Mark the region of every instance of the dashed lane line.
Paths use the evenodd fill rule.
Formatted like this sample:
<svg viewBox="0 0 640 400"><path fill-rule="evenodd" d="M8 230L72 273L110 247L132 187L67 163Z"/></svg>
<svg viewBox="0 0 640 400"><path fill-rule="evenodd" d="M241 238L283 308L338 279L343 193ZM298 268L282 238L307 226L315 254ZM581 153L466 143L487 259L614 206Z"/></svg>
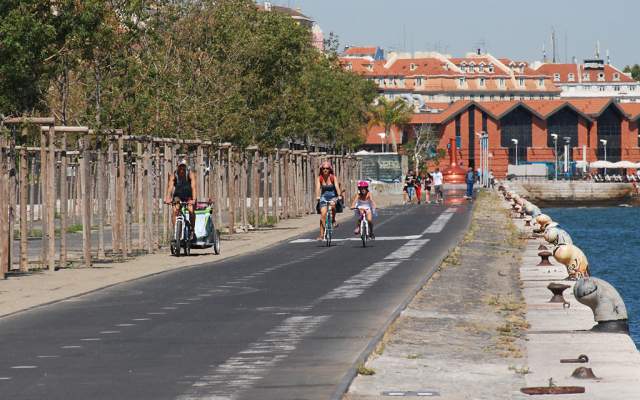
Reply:
<svg viewBox="0 0 640 400"><path fill-rule="evenodd" d="M426 234L440 233L444 228L448 222L453 216L457 208L451 207L446 210L434 220L434 222L422 232L423 235Z"/></svg>

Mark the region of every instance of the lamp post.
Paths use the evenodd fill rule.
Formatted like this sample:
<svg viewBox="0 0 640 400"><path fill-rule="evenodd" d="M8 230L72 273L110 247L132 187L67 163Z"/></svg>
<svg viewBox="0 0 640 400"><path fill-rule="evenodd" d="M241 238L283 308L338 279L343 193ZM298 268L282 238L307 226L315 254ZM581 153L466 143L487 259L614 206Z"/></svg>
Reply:
<svg viewBox="0 0 640 400"><path fill-rule="evenodd" d="M603 139L600 139L600 141L603 145L604 149L604 160L606 163L607 159L607 155L606 150L607 140ZM607 174L607 170L605 166L604 171L605 176Z"/></svg>
<svg viewBox="0 0 640 400"><path fill-rule="evenodd" d="M511 139L515 146L515 164L516 166L519 165L518 162L518 139Z"/></svg>
<svg viewBox="0 0 640 400"><path fill-rule="evenodd" d="M383 154L385 151L385 145L386 133L382 132L380 133L378 133L378 135L381 139L381 147Z"/></svg>
<svg viewBox="0 0 640 400"><path fill-rule="evenodd" d="M558 177L558 150L557 145L558 135L553 133L549 135L554 139L554 146L555 162L554 167L555 177L555 181L557 181Z"/></svg>
<svg viewBox="0 0 640 400"><path fill-rule="evenodd" d="M565 166L564 171L565 169L565 173L569 172L570 161L571 157L570 151L571 151L570 145L571 137L562 137L565 141Z"/></svg>

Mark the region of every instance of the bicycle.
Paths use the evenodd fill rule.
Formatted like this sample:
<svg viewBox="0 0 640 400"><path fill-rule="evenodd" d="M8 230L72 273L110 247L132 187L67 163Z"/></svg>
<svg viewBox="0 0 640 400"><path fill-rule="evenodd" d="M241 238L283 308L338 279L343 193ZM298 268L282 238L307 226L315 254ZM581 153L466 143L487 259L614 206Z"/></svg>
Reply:
<svg viewBox="0 0 640 400"><path fill-rule="evenodd" d="M372 239L369 232L370 232L369 222L366 217L366 210L358 208L352 208L352 210L357 210L359 213L360 232L360 236L362 241L362 246L366 248L366 242L370 239Z"/></svg>
<svg viewBox="0 0 640 400"><path fill-rule="evenodd" d="M181 254L181 249L184 249L184 255L190 255L191 247L191 225L189 221L189 213L185 212L187 203L182 201L174 202L174 205L179 203L179 210L175 220L173 237L170 244L170 248L171 254L179 258Z"/></svg>
<svg viewBox="0 0 640 400"><path fill-rule="evenodd" d="M324 232L324 239L326 247L330 247L332 238L333 230L333 218L332 207L336 204L333 200L326 203L327 210L325 219Z"/></svg>

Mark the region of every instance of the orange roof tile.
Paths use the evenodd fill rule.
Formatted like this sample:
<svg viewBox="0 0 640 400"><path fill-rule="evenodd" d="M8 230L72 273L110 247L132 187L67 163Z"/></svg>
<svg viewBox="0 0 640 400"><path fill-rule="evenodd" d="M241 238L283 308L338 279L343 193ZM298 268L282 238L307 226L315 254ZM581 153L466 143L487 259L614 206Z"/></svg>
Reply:
<svg viewBox="0 0 640 400"><path fill-rule="evenodd" d="M635 82L632 78L625 74L621 71L611 65L605 64L604 65L602 70L592 69L585 69L583 64L556 64L550 63L542 65L536 70L552 77L556 74L560 74L558 82L565 83L579 83L580 81L589 82L624 83ZM604 73L604 81L598 81L598 73ZM583 73L589 73L589 80L583 80ZM569 82L569 75L570 73L574 74L574 80ZM614 74L618 74L618 80L614 80Z"/></svg>
<svg viewBox="0 0 640 400"><path fill-rule="evenodd" d="M376 54L377 48L375 47L350 47L344 51L345 56L346 55L370 55L372 56Z"/></svg>
<svg viewBox="0 0 640 400"><path fill-rule="evenodd" d="M640 118L640 103L619 103L620 108L628 115L630 120L635 120L639 118Z"/></svg>

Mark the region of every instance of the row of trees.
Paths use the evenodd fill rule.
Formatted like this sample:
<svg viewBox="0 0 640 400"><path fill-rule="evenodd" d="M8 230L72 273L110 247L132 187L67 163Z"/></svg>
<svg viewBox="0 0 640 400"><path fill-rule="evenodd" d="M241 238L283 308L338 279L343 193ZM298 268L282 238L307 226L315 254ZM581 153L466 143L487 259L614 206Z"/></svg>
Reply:
<svg viewBox="0 0 640 400"><path fill-rule="evenodd" d="M264 147L278 146L289 139L352 148L363 142L362 132L370 117L369 108L377 95L374 84L340 68L334 47L324 54L311 47L311 33L286 15L258 10L252 0L3 0L0 4L0 113L4 115L54 115L65 124L87 125L95 129L122 128L131 133L208 139L231 142L240 146L255 144Z"/></svg>

